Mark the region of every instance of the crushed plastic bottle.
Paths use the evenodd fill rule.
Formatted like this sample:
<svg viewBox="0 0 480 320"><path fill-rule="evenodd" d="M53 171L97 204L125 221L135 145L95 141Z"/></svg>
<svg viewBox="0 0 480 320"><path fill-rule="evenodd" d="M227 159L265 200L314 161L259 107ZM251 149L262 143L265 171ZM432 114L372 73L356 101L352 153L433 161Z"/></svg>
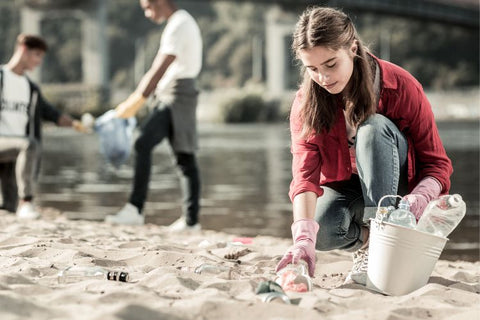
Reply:
<svg viewBox="0 0 480 320"><path fill-rule="evenodd" d="M312 282L310 277L308 273L308 265L303 261L301 261L297 264L290 264L278 272L275 281L277 283L282 287L285 292L306 292L312 290Z"/></svg>
<svg viewBox="0 0 480 320"><path fill-rule="evenodd" d="M287 304L291 304L290 298L286 295L281 286L277 283L269 280L270 281L262 281L258 286L256 290L256 295L260 298L262 302L270 303L271 302L279 302Z"/></svg>
<svg viewBox="0 0 480 320"><path fill-rule="evenodd" d="M88 279L110 280L112 281L129 282L129 276L127 272L119 271L110 271L98 266L71 266L59 272L57 279L58 279L58 283L64 284L65 283L72 283L77 282Z"/></svg>
<svg viewBox="0 0 480 320"><path fill-rule="evenodd" d="M260 301L268 303L275 302L280 302L286 304L291 304L291 300L290 299L285 293L273 292L268 292L270 293L266 293L258 294L258 297L262 300Z"/></svg>
<svg viewBox="0 0 480 320"><path fill-rule="evenodd" d="M232 269L229 267L221 265L207 264L203 264L195 268L194 272L198 274L208 273L213 274L218 274L222 272L228 272Z"/></svg>
<svg viewBox="0 0 480 320"><path fill-rule="evenodd" d="M410 205L407 200L403 199L399 203L398 208L394 210L389 213L387 219L384 221L394 224L406 227L412 229L416 229L416 219L414 215L410 210Z"/></svg>
<svg viewBox="0 0 480 320"><path fill-rule="evenodd" d="M238 268L221 265L218 265L205 263L195 268L194 272L197 274L200 274L215 275L220 278L228 280L236 280L241 278L241 276Z"/></svg>
<svg viewBox="0 0 480 320"><path fill-rule="evenodd" d="M443 237L447 237L458 225L465 215L466 211L466 205L459 194L452 195L445 195L437 199L430 202L425 209L417 225L417 230Z"/></svg>

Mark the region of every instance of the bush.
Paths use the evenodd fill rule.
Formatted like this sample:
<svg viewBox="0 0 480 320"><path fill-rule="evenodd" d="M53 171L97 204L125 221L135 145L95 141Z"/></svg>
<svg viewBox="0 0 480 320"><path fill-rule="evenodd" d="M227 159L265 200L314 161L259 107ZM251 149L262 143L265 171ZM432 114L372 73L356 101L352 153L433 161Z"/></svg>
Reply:
<svg viewBox="0 0 480 320"><path fill-rule="evenodd" d="M224 122L229 123L263 122L269 122L278 120L279 109L277 103L265 101L260 94L252 93L244 93L225 100L221 105L222 118Z"/></svg>

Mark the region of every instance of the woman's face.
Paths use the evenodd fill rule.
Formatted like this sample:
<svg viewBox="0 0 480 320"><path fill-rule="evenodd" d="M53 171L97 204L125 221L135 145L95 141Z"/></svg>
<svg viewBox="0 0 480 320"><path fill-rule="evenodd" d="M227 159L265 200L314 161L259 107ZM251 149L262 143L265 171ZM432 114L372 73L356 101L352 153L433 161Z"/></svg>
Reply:
<svg viewBox="0 0 480 320"><path fill-rule="evenodd" d="M352 45L349 49L343 48L336 51L323 46L318 46L308 49L299 50L299 57L313 81L332 94L339 94L344 90L348 83L353 72L354 63L353 63L357 50L357 45L354 41Z"/></svg>

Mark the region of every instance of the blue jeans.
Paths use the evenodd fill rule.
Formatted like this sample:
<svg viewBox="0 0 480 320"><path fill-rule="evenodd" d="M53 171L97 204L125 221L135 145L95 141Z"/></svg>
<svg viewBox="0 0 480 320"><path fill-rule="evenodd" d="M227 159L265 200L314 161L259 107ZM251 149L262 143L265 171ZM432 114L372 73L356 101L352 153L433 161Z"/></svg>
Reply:
<svg viewBox="0 0 480 320"><path fill-rule="evenodd" d="M358 127L357 132L355 146L358 175L353 174L350 180L330 183L323 185L324 193L317 201L315 218L320 225L320 229L317 235L316 249L324 251L338 249L353 251L358 250L363 244L364 232L361 227L367 225L369 219L375 217L376 208L380 199L385 195L405 194L407 190L407 158L408 144L406 138L388 118L379 114L375 114L370 117ZM386 199L382 202L382 206L395 205L395 199Z"/></svg>
<svg viewBox="0 0 480 320"><path fill-rule="evenodd" d="M171 143L173 128L170 108L155 108L151 114L145 121L141 129L141 133L135 143L135 172L132 191L129 202L137 207L141 213L147 196L150 177L152 152L155 146L159 144L164 138L168 138ZM198 222L200 189L200 178L195 153L175 152L174 154L181 181L181 187L183 194L183 209L187 225L193 225Z"/></svg>

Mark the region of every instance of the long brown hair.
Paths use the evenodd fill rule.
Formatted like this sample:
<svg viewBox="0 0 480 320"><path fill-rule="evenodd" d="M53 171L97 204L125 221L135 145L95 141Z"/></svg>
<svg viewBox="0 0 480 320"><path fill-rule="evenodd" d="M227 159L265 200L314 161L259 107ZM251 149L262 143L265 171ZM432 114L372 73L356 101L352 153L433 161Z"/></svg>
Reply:
<svg viewBox="0 0 480 320"><path fill-rule="evenodd" d="M311 7L304 12L297 23L294 31L292 49L297 58L300 50L312 48L318 46L323 46L336 51L343 48L349 49L355 40L358 47L355 57L352 76L343 93L343 101L346 112L346 119L354 126L364 121L369 116L375 113L376 105L373 87L373 74L367 48L363 45L351 20L346 14L336 9L321 7ZM337 97L331 94L313 81L304 68L303 82L301 86L303 93L301 116L303 123L303 135L308 136L314 132L319 133L330 130L335 123L337 111Z"/></svg>

